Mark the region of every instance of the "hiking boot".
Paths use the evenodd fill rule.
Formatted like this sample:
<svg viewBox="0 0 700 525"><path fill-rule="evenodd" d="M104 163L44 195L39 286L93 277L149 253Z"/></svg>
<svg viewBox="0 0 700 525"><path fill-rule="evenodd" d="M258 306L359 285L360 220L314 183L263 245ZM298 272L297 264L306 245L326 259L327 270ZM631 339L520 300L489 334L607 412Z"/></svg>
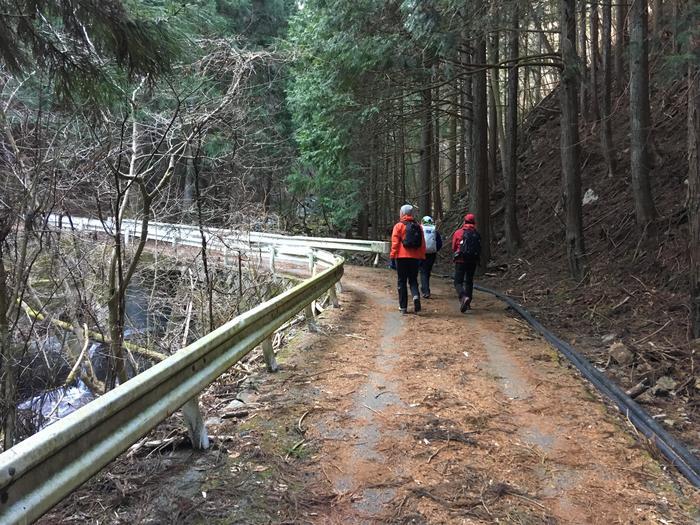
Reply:
<svg viewBox="0 0 700 525"><path fill-rule="evenodd" d="M399 309L401 314L407 314L407 308L401 308Z"/></svg>
<svg viewBox="0 0 700 525"><path fill-rule="evenodd" d="M428 292L429 293L424 293L422 294L423 298L427 298L426 299L430 298L431 294Z"/></svg>
<svg viewBox="0 0 700 525"><path fill-rule="evenodd" d="M414 308L414 312L418 314L421 310L421 306L420 297L417 295L413 297Z"/></svg>
<svg viewBox="0 0 700 525"><path fill-rule="evenodd" d="M472 298L471 297L467 297L466 305L466 309L469 310L471 310L471 302Z"/></svg>
<svg viewBox="0 0 700 525"><path fill-rule="evenodd" d="M469 308L469 304L470 298L466 296L462 296L460 300L460 312L465 313Z"/></svg>

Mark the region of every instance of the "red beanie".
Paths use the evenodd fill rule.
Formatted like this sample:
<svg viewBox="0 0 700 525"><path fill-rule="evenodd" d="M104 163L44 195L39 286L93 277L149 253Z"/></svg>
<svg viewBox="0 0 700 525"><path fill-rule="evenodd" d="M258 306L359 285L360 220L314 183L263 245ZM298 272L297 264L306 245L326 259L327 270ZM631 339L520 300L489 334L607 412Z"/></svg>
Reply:
<svg viewBox="0 0 700 525"><path fill-rule="evenodd" d="M469 213L464 216L464 223L471 224L475 224L475 215L471 213Z"/></svg>

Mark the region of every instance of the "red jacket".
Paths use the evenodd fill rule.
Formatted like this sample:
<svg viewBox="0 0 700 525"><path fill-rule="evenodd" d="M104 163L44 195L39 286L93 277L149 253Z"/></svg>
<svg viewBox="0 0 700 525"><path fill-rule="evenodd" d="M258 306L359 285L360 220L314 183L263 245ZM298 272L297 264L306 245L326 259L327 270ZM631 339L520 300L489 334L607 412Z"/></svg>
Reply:
<svg viewBox="0 0 700 525"><path fill-rule="evenodd" d="M426 248L424 240L419 248L406 248L402 242L405 237L406 226L403 221L414 221L413 215L405 215L401 217L401 222L395 224L392 233L392 242L390 254L390 259L405 258L425 259ZM421 235L423 235L422 228L419 223L421 230Z"/></svg>
<svg viewBox="0 0 700 525"><path fill-rule="evenodd" d="M464 224L461 228L455 231L452 237L452 253L454 254L459 251L460 242L461 242L464 230L476 230L475 224ZM459 257L453 259L455 263L464 263L463 258Z"/></svg>

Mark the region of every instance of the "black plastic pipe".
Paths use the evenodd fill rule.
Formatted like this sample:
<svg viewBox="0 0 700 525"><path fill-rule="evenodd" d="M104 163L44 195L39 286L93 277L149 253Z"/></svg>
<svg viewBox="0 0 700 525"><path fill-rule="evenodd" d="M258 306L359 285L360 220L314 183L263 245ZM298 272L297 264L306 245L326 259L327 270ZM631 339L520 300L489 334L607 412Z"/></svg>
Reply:
<svg viewBox="0 0 700 525"><path fill-rule="evenodd" d="M505 302L532 326L539 333L560 352L604 395L611 400L636 428L649 439L680 472L696 487L700 487L700 460L682 443L669 434L658 422L651 417L632 399L621 389L607 377L599 371L570 345L554 335L539 322L523 307L511 298L495 290L475 284L475 289L492 295Z"/></svg>

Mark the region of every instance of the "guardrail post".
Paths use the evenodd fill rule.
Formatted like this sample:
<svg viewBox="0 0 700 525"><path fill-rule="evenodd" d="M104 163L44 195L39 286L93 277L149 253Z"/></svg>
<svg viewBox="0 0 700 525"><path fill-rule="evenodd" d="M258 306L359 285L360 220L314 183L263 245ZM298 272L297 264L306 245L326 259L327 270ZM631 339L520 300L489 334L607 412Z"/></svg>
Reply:
<svg viewBox="0 0 700 525"><path fill-rule="evenodd" d="M276 361L273 348L272 340L272 336L265 339L262 343L263 354L267 369L267 371L273 373L278 371L279 367Z"/></svg>
<svg viewBox="0 0 700 525"><path fill-rule="evenodd" d="M336 285L334 285L329 288L328 293L330 301L334 308L339 308L340 304L336 293Z"/></svg>
<svg viewBox="0 0 700 525"><path fill-rule="evenodd" d="M335 285L335 290L337 294L339 294L343 292L343 288L342 285L341 280L338 280Z"/></svg>
<svg viewBox="0 0 700 525"><path fill-rule="evenodd" d="M188 430L189 435L193 448L197 450L205 450L209 448L209 438L205 426L204 421L199 404L198 396L195 396L181 407Z"/></svg>
<svg viewBox="0 0 700 525"><path fill-rule="evenodd" d="M312 249L309 253L309 270L312 277L316 275L316 269L317 271L316 262L316 257L315 250ZM316 309L316 300L313 300L310 305L311 312L315 315ZM315 331L315 325L313 330L311 331ZM310 329L312 328L310 325Z"/></svg>
<svg viewBox="0 0 700 525"><path fill-rule="evenodd" d="M316 323L314 314L313 303L311 303L305 307L305 316L307 324L309 331L314 332L318 332L318 326Z"/></svg>
<svg viewBox="0 0 700 525"><path fill-rule="evenodd" d="M311 250L309 254L309 271L311 272L312 276L315 275L316 271L316 258L315 251Z"/></svg>

